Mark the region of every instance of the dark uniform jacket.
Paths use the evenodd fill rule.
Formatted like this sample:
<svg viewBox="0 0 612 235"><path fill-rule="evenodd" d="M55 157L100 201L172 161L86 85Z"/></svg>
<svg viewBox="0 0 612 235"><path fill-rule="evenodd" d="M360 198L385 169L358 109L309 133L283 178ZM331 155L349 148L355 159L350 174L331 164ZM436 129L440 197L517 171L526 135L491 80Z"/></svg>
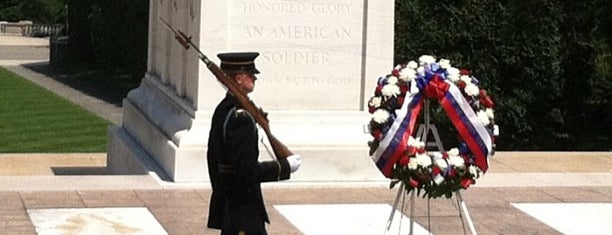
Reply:
<svg viewBox="0 0 612 235"><path fill-rule="evenodd" d="M210 203L208 222L208 227L225 230L242 231L265 231L264 222L269 223L269 219L265 207L261 191L260 182L275 181L288 179L290 175L290 166L285 158L273 161L258 162L258 134L254 119L245 111L239 108L239 104L236 98L228 94L217 107L212 118L212 126L210 131L207 156L209 175L213 190Z"/></svg>

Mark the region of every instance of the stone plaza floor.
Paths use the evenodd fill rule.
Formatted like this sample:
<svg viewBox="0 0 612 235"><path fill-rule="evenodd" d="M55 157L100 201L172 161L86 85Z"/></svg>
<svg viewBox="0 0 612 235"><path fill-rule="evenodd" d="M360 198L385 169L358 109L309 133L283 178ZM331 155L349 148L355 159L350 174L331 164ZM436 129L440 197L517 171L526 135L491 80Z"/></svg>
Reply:
<svg viewBox="0 0 612 235"><path fill-rule="evenodd" d="M205 227L211 189L207 183L178 184L162 181L152 175L86 175L86 170L104 166L104 153L79 156L55 154L0 154L0 230L4 234L219 234ZM612 152L501 152L491 158L491 169L475 185L461 193L478 234L608 234L612 229ZM264 197L272 221L268 229L270 234L383 234L397 193L397 188L389 189L386 181L358 182L286 182L264 184ZM429 200L416 197L411 205L410 196L402 193L391 228L386 234L408 234L410 226L410 206L414 205L414 234L428 234L427 230L435 234L471 234L468 225L461 218L456 197ZM85 165L82 175L56 175L57 169L78 168L74 165ZM75 159L74 164L66 164L66 157ZM33 167L32 159L38 159L39 164Z"/></svg>

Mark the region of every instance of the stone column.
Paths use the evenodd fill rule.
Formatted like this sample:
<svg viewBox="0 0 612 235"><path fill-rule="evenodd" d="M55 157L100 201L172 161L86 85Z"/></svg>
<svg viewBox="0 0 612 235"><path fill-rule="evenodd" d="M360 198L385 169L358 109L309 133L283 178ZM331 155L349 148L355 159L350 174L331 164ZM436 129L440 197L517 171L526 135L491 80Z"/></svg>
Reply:
<svg viewBox="0 0 612 235"><path fill-rule="evenodd" d="M369 121L369 114L363 111L378 76L388 73L393 65L393 32L394 2L389 0L365 1L345 0L322 1L312 0L291 1L249 0L151 0L148 69L140 87L130 92L124 102L123 124L109 130L109 167L114 173L139 174L154 170L164 178L178 182L199 182L208 181L206 165L206 148L211 115L217 103L223 98L225 91L192 50L185 51L160 21L160 17L187 35L192 35L192 39L209 58L218 63L217 53L235 51L256 51L262 53L255 62L261 72L252 99L269 112L271 131L292 150L305 156L305 166L292 179L297 180L364 180L364 175L378 177L377 170L367 155L368 134L363 132L363 125ZM269 158L262 147L262 158Z"/></svg>

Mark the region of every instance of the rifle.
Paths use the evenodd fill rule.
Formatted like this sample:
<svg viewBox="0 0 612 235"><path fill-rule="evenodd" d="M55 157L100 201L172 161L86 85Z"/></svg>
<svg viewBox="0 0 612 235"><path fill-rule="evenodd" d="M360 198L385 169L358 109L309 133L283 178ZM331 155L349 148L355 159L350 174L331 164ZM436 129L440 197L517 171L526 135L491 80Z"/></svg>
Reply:
<svg viewBox="0 0 612 235"><path fill-rule="evenodd" d="M220 82L234 95L247 112L251 114L257 123L261 126L268 138L276 158L285 158L294 154L270 132L269 122L265 114L262 109L257 107L239 87L235 80L228 77L215 63L208 59L206 55L191 41L191 37L178 30L173 29L169 24L160 17L159 20L165 24L173 33L177 41L187 50L192 47L198 54L199 59L204 63L217 79Z"/></svg>

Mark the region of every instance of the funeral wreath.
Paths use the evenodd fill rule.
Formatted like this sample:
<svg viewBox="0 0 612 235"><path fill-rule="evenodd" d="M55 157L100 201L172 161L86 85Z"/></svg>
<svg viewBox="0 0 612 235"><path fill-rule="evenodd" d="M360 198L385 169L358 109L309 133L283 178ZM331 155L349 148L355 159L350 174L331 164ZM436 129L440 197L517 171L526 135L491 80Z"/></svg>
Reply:
<svg viewBox="0 0 612 235"><path fill-rule="evenodd" d="M494 120L494 103L492 97L483 89L479 87L480 82L465 69L459 69L451 66L450 60L444 59L436 60L433 56L423 55L419 60L397 65L390 74L380 77L377 82L375 91L368 103L369 112L373 115L368 126L373 139L369 142L370 154L378 168L386 177L391 179L391 188L402 182L408 192L416 190L417 194L423 193L423 197L435 198L443 196L450 198L455 191L469 188L488 168L488 158L493 152L494 143L498 130ZM427 151L424 142L412 136L425 99L438 101L463 141L458 146L447 151L437 152Z"/></svg>

